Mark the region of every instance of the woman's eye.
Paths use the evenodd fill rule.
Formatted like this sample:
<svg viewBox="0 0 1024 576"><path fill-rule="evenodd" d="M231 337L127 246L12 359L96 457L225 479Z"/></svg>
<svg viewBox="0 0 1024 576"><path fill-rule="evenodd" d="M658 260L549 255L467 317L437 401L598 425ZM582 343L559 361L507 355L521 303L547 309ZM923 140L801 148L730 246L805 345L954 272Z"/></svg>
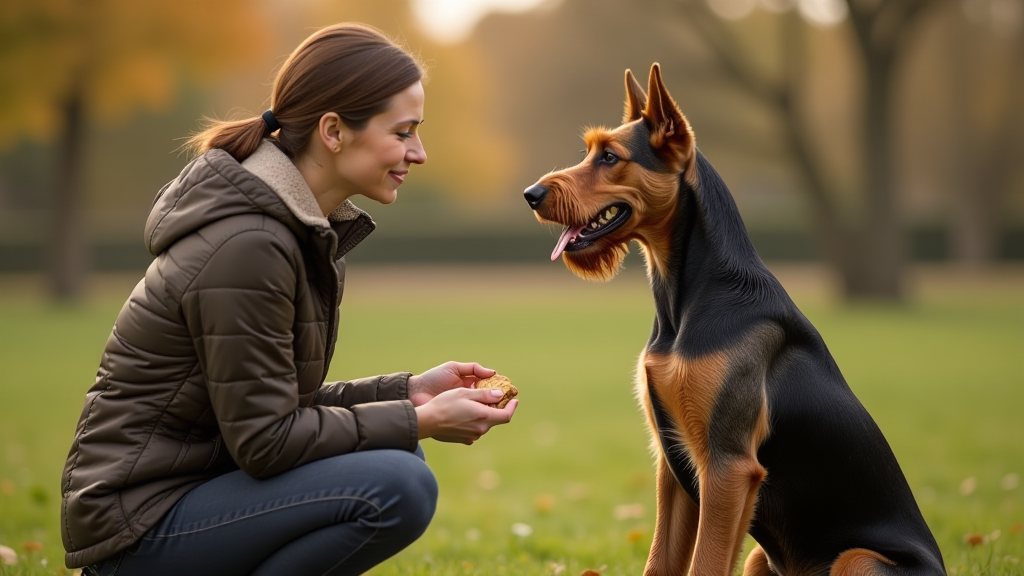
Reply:
<svg viewBox="0 0 1024 576"><path fill-rule="evenodd" d="M402 140L408 139L412 137L412 133L410 132L398 132L397 134Z"/></svg>

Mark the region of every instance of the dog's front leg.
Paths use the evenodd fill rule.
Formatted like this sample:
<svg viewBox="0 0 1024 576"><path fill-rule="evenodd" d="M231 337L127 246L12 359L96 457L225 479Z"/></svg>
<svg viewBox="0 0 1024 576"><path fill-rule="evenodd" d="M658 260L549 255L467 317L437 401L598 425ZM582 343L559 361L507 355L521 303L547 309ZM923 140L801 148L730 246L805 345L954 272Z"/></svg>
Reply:
<svg viewBox="0 0 1024 576"><path fill-rule="evenodd" d="M654 537L644 572L644 576L658 576L683 575L690 564L697 536L699 508L679 484L662 453L658 460L657 469L656 506L657 506Z"/></svg>
<svg viewBox="0 0 1024 576"><path fill-rule="evenodd" d="M699 473L700 495L700 509L698 530L691 572L692 576L731 576L756 506L758 488L767 475L754 456L728 456L719 461L713 461Z"/></svg>

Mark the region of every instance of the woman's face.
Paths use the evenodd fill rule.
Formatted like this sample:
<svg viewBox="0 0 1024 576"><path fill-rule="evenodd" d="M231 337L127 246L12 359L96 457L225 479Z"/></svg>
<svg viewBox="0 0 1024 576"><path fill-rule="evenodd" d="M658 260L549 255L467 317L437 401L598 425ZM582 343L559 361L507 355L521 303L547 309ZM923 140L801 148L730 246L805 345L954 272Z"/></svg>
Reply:
<svg viewBox="0 0 1024 576"><path fill-rule="evenodd" d="M417 82L393 97L387 110L372 117L366 127L359 132L347 131L341 150L335 156L335 166L343 188L352 195L359 194L383 204L391 204L397 197L397 189L407 175L412 164L423 164L427 157L417 130L423 119L424 93L422 83Z"/></svg>

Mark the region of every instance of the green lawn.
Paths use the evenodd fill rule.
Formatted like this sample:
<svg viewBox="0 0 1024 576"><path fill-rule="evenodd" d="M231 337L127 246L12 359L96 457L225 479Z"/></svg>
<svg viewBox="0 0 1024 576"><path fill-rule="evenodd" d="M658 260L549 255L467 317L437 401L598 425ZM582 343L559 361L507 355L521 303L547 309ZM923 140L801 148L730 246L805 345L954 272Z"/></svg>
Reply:
<svg viewBox="0 0 1024 576"><path fill-rule="evenodd" d="M654 522L653 470L644 421L632 395L632 373L651 325L652 305L643 276L634 269L611 284L586 284L553 265L540 269L409 268L402 272L351 268L342 311L342 332L331 375L337 379L403 370L420 371L449 359L474 360L507 374L520 389L521 406L511 425L497 428L472 447L426 442L424 447L442 488L435 522L420 541L371 574L375 576L492 574L577 575L590 567L605 576L641 574ZM933 274L908 306L842 306L816 283L779 273L799 305L820 330L850 384L887 435L939 543L951 574L1024 575L1024 275L1018 272L995 289L982 281L941 291L942 274ZM0 543L20 552L19 564L0 568L0 574L63 574L59 523L59 476L82 402L116 312L132 284L120 278L99 283L86 304L58 309L42 303L31 282L0 279ZM968 546L967 535L983 536L983 544ZM25 552L24 543L41 543L41 551Z"/></svg>

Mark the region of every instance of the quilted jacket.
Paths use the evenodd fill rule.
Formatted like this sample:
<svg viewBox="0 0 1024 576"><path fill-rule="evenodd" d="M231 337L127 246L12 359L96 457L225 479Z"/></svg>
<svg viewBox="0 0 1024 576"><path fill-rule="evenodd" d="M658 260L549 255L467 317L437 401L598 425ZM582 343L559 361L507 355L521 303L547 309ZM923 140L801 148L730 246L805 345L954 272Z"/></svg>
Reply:
<svg viewBox="0 0 1024 576"><path fill-rule="evenodd" d="M155 259L120 311L103 353L94 383L88 392L62 476L62 536L69 568L97 563L137 542L187 491L218 475L238 468L257 478L269 477L313 460L354 451L385 448L415 450L418 436L415 411L407 396L408 372L324 385L337 338L339 306L344 285L344 255L375 228L371 218L348 201L325 219L296 167L273 144L266 142L241 165L222 150L213 150L195 159L159 193L145 228L145 243Z"/></svg>

